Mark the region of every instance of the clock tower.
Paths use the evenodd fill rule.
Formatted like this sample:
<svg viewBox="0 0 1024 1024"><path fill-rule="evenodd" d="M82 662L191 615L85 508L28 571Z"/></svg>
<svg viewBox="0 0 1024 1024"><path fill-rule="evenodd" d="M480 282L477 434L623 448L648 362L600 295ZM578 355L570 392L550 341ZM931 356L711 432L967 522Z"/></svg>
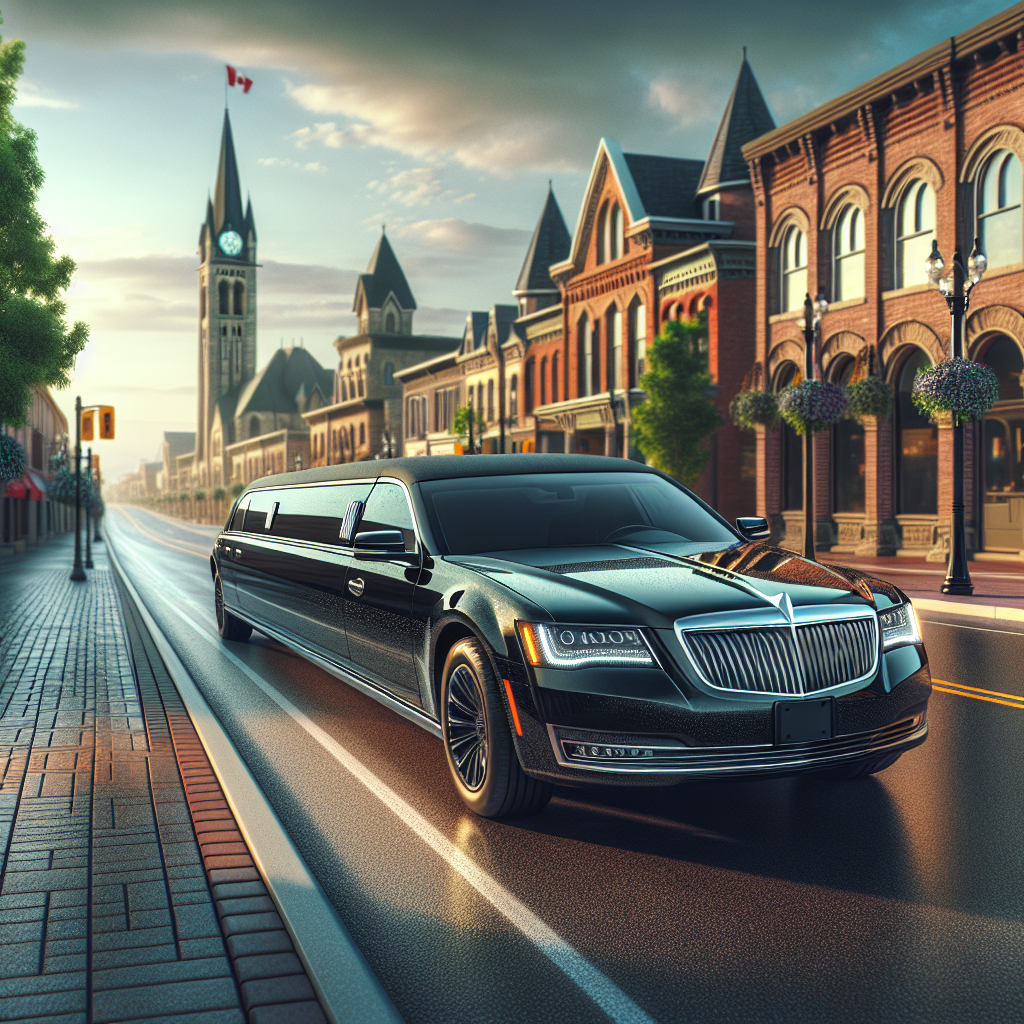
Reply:
<svg viewBox="0 0 1024 1024"><path fill-rule="evenodd" d="M195 485L205 488L221 486L230 476L223 449L232 440L226 436L210 441L218 401L256 376L256 233L250 201L243 212L237 165L229 116L225 110L214 198L208 200L206 216L199 235L199 253L198 410L194 472Z"/></svg>

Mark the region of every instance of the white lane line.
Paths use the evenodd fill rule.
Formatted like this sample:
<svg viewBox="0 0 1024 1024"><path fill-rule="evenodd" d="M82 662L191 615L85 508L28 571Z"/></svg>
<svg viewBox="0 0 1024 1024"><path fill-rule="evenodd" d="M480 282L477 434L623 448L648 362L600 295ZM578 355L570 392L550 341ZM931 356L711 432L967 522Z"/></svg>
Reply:
<svg viewBox="0 0 1024 1024"><path fill-rule="evenodd" d="M298 724L351 774L384 804L522 933L617 1024L654 1024L653 1019L634 1002L615 984L507 890L489 875L339 743L220 642L169 601L168 606L196 633L213 646Z"/></svg>
<svg viewBox="0 0 1024 1024"><path fill-rule="evenodd" d="M977 627L955 622L949 622L941 620L935 620L924 618L920 618L920 622L931 624L939 625L951 628L966 629L977 631L995 632L1000 634L1022 636L1024 634L1021 630L1007 629L999 629L988 627Z"/></svg>

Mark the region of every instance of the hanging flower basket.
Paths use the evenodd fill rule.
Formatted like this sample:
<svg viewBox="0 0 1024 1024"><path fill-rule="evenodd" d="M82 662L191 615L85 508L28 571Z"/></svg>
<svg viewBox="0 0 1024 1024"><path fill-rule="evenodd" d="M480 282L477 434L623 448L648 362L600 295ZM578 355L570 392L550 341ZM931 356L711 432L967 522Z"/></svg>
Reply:
<svg viewBox="0 0 1024 1024"><path fill-rule="evenodd" d="M729 411L735 425L742 429L754 429L757 425L774 426L779 418L777 396L770 392L759 390L750 390L738 393L729 406Z"/></svg>
<svg viewBox="0 0 1024 1024"><path fill-rule="evenodd" d="M13 437L5 433L0 433L0 483L4 483L18 479L26 472L27 464L24 449Z"/></svg>
<svg viewBox="0 0 1024 1024"><path fill-rule="evenodd" d="M782 390L779 399L779 411L783 419L800 435L807 433L827 430L847 413L847 398L844 389L831 383L813 380L805 380Z"/></svg>
<svg viewBox="0 0 1024 1024"><path fill-rule="evenodd" d="M934 366L916 371L911 397L922 414L933 418L940 413L952 412L959 421L982 418L998 399L998 377L988 365L959 358L943 360Z"/></svg>
<svg viewBox="0 0 1024 1024"><path fill-rule="evenodd" d="M866 377L849 384L846 389L848 405L848 415L860 421L867 417L886 419L890 416L893 406L893 391L889 384L877 377Z"/></svg>

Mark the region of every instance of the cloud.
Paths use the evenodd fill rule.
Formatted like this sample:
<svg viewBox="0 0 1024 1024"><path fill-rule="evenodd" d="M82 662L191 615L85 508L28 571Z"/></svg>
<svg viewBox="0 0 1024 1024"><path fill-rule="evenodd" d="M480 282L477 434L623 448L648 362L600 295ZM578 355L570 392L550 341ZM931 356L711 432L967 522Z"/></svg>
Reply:
<svg viewBox="0 0 1024 1024"><path fill-rule="evenodd" d="M512 248L524 253L532 234L527 230L501 228L454 218L445 218L433 220L424 220L399 226L396 231L399 236L427 244L434 248L462 254L470 253L484 255L493 250L501 250L503 257L508 249Z"/></svg>
<svg viewBox="0 0 1024 1024"><path fill-rule="evenodd" d="M326 166L316 161L302 164L289 158L283 158L271 157L269 158L258 158L257 163L263 166L270 167L280 167L289 168L316 173L324 173L328 170Z"/></svg>
<svg viewBox="0 0 1024 1024"><path fill-rule="evenodd" d="M502 175L524 168L587 169L601 135L617 137L627 150L699 157L705 153L739 67L741 46L750 45L750 60L780 119L792 117L1000 10L1004 0L942 0L924 12L915 0L861 0L854 19L845 5L734 0L722 18L695 0L650 0L624 15L619 0L565 0L554 9L548 0L526 0L514 5L480 5L478 0L427 4L411 0L279 2L275 0L222 0L216 5L187 0L52 0L19 8L20 23L37 38L75 45L203 53L255 71L276 70L286 77L285 95L313 120L290 137L300 147L378 146L412 156L421 164L443 158Z"/></svg>
<svg viewBox="0 0 1024 1024"><path fill-rule="evenodd" d="M368 183L367 188L381 195L386 195L389 200L409 207L427 205L447 199L457 204L476 197L473 193L459 196L456 189L446 189L436 171L431 168L421 167L399 171L382 181L375 180Z"/></svg>
<svg viewBox="0 0 1024 1024"><path fill-rule="evenodd" d="M23 78L18 82L18 94L13 106L18 107L38 107L67 110L79 108L79 104L69 100L62 99L46 93L31 81Z"/></svg>

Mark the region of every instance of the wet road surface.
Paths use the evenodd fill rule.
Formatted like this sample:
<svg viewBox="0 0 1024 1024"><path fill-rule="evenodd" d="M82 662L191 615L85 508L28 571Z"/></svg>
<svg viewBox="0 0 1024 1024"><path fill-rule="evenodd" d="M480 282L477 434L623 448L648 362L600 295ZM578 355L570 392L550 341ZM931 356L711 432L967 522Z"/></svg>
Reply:
<svg viewBox="0 0 1024 1024"><path fill-rule="evenodd" d="M209 556L217 529L172 521L138 509L111 508L106 533L136 588L234 741L401 1013L409 1021L888 1021L1018 1021L1024 1017L1024 766L1024 679L1024 629L985 629L946 616L921 623L935 678L1009 696L1009 701L937 691L930 704L930 740L875 778L838 783L806 778L640 790L560 790L543 814L514 822L482 821L463 808L450 784L440 742L257 632L249 644L222 644L215 631Z"/></svg>

